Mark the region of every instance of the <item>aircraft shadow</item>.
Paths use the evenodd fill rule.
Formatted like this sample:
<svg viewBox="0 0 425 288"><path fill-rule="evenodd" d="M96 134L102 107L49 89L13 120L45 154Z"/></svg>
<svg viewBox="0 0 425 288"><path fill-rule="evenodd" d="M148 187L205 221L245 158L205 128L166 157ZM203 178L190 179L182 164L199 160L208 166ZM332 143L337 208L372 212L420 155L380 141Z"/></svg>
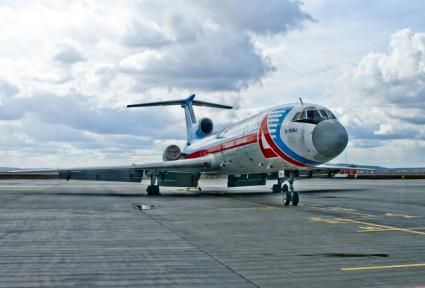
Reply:
<svg viewBox="0 0 425 288"><path fill-rule="evenodd" d="M245 196L265 196L273 193L270 191L254 191L250 192L238 191L207 190L203 191L163 191L161 196L147 196L143 190L138 190L133 193L124 192L126 193L114 192L70 192L66 191L60 192L52 192L48 191L42 192L21 192L23 191L12 193L14 194L37 195L51 195L64 196L87 197L112 197L135 198L164 198L162 197L173 198L175 197L180 198L207 197L222 197ZM300 191L300 194L305 194L338 193L361 191L366 191L371 189L359 188L355 189L351 188L349 189L319 189Z"/></svg>

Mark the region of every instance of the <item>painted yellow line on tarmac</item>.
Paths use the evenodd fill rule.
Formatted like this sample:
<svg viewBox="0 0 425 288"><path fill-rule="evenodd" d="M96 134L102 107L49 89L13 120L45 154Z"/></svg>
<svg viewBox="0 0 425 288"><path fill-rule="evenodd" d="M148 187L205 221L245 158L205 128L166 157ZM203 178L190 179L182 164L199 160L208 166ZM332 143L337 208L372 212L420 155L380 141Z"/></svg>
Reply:
<svg viewBox="0 0 425 288"><path fill-rule="evenodd" d="M418 231L412 230L408 228L404 228L391 226L378 224L356 220L349 219L343 218L334 218L334 219L348 222L365 225L372 226L383 229L388 229L394 231L399 231L416 234L423 235L425 235L425 232Z"/></svg>
<svg viewBox="0 0 425 288"><path fill-rule="evenodd" d="M401 268L406 268L421 267L425 267L425 263L418 263L414 264L407 264L395 265L377 266L356 267L346 268L340 268L341 271L350 271L369 270L390 269Z"/></svg>
<svg viewBox="0 0 425 288"><path fill-rule="evenodd" d="M416 216L407 214L395 213L385 213L385 216L392 217L400 217L408 219L415 218L419 218L422 216Z"/></svg>
<svg viewBox="0 0 425 288"><path fill-rule="evenodd" d="M305 206L309 209L315 210L328 211L334 212L338 212L356 215L361 217L372 218L376 218L379 216L377 215L367 214L359 212L355 212L357 211L356 209L339 207L330 207L318 206L314 206L310 204L306 204Z"/></svg>
<svg viewBox="0 0 425 288"><path fill-rule="evenodd" d="M384 228L373 226L360 226L358 231L356 231L361 233L366 232L375 232L392 231L396 231L400 228L393 229L395 228ZM403 228L403 229L414 230L412 231L419 230L425 230L425 227L411 227L407 228Z"/></svg>

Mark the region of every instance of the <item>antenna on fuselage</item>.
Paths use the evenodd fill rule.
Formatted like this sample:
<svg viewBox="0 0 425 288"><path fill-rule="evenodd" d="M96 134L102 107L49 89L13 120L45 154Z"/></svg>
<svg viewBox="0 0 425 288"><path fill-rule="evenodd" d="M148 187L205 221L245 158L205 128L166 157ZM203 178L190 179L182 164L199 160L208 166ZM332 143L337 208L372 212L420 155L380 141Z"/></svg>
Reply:
<svg viewBox="0 0 425 288"><path fill-rule="evenodd" d="M300 102L303 106L304 104L301 97L299 97Z"/></svg>

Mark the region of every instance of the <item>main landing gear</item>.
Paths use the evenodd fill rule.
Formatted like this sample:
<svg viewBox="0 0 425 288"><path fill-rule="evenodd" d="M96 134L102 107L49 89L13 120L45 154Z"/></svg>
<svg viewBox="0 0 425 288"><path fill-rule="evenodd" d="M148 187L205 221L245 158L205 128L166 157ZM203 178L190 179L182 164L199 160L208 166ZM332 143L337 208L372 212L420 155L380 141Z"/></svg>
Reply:
<svg viewBox="0 0 425 288"><path fill-rule="evenodd" d="M148 186L147 187L146 191L148 196L157 196L161 195L160 192L159 186L155 184L157 180L157 179L156 175L152 175L150 176L151 180L151 184Z"/></svg>
<svg viewBox="0 0 425 288"><path fill-rule="evenodd" d="M283 205L288 206L291 204L294 206L297 206L299 202L299 196L298 192L296 192L295 193L293 184L295 180L295 176L293 172L291 171L290 170L289 175L288 184L284 183L287 178L285 174L284 177L278 177L278 183L273 185L272 189L273 193L277 193L282 192L283 200Z"/></svg>

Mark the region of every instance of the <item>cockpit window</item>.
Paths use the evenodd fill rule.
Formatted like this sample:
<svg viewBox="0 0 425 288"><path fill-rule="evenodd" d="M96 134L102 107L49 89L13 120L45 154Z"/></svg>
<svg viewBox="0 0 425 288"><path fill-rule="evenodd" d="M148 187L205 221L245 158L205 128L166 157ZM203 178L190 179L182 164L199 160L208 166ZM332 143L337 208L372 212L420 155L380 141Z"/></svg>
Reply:
<svg viewBox="0 0 425 288"><path fill-rule="evenodd" d="M309 107L305 107L302 112L297 112L294 116L292 120L294 122L300 122L307 123L316 124L323 120L332 119L336 119L334 115L329 110L321 109L317 109L316 107L310 106Z"/></svg>
<svg viewBox="0 0 425 288"><path fill-rule="evenodd" d="M294 116L292 120L293 121L295 121L300 118L299 117L301 113L302 112L297 112Z"/></svg>
<svg viewBox="0 0 425 288"><path fill-rule="evenodd" d="M313 119L314 122L317 123L321 121L322 119L321 115L320 115L318 110L310 110L307 112L308 116L309 119Z"/></svg>
<svg viewBox="0 0 425 288"><path fill-rule="evenodd" d="M322 109L319 110L321 115L323 118L328 119L329 117L326 111Z"/></svg>
<svg viewBox="0 0 425 288"><path fill-rule="evenodd" d="M336 119L336 117L334 115L331 111L327 110L327 112L329 116L330 119Z"/></svg>

